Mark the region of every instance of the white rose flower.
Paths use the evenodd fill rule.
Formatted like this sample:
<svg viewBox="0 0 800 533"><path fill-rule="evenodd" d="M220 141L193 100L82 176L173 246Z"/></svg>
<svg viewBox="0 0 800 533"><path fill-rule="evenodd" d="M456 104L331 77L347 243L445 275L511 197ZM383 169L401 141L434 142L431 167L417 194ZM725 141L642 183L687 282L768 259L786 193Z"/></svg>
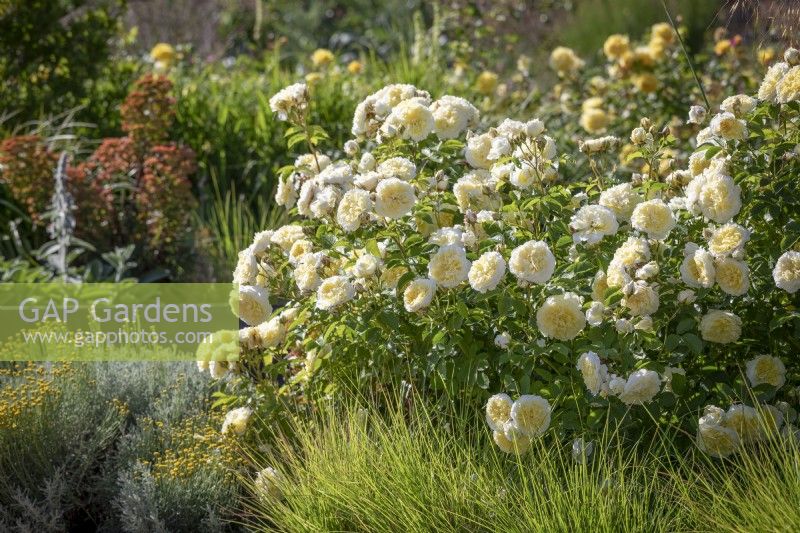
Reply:
<svg viewBox="0 0 800 533"><path fill-rule="evenodd" d="M660 270L658 264L654 261L650 261L635 271L635 278L642 280L647 280L652 278L658 275Z"/></svg>
<svg viewBox="0 0 800 533"><path fill-rule="evenodd" d="M242 321L251 326L259 325L266 320L272 312L272 308L269 299L269 292L264 288L251 285L239 286L238 297L238 314Z"/></svg>
<svg viewBox="0 0 800 533"><path fill-rule="evenodd" d="M718 310L709 310L707 314L702 317L700 324L700 330L703 340L716 343L725 344L735 342L740 337L742 321L738 316L730 312Z"/></svg>
<svg viewBox="0 0 800 533"><path fill-rule="evenodd" d="M433 280L426 278L417 278L409 283L406 287L403 294L404 308L409 312L415 312L428 307L431 303L436 292L436 284Z"/></svg>
<svg viewBox="0 0 800 533"><path fill-rule="evenodd" d="M742 443L751 443L759 440L763 437L762 421L756 410L752 407L740 404L730 406L723 419L722 425L736 431Z"/></svg>
<svg viewBox="0 0 800 533"><path fill-rule="evenodd" d="M376 189L376 197L375 210L378 215L393 219L398 219L410 213L416 202L416 198L413 185L398 178L388 178L380 182Z"/></svg>
<svg viewBox="0 0 800 533"><path fill-rule="evenodd" d="M714 285L715 277L715 268L712 254L693 243L688 243L684 251L685 256L680 268L681 277L684 282L691 287L696 288L708 288Z"/></svg>
<svg viewBox="0 0 800 533"><path fill-rule="evenodd" d="M355 289L346 276L333 276L323 280L317 289L317 297L316 308L323 310L331 310L352 299L355 295Z"/></svg>
<svg viewBox="0 0 800 533"><path fill-rule="evenodd" d="M635 191L630 183L623 183L618 185L611 187L601 192L598 202L600 205L611 209L619 221L629 221L634 209L642 200L641 194Z"/></svg>
<svg viewBox="0 0 800 533"><path fill-rule="evenodd" d="M360 189L352 189L345 193L340 202L337 211L336 218L337 222L344 231L349 233L357 230L361 225L372 208L372 202L368 191Z"/></svg>
<svg viewBox="0 0 800 533"><path fill-rule="evenodd" d="M780 388L785 384L786 378L786 369L783 363L779 358L768 355L761 355L747 362L746 367L746 374L752 386L755 387L762 384L768 384L776 388Z"/></svg>
<svg viewBox="0 0 800 533"><path fill-rule="evenodd" d="M714 116L711 121L710 126L711 132L715 135L723 138L727 140L741 140L747 138L748 132L746 122L737 118L733 113L724 112Z"/></svg>
<svg viewBox="0 0 800 533"><path fill-rule="evenodd" d="M484 253L480 258L473 262L468 274L469 283L474 290L483 293L495 289L502 279L505 274L506 268L506 262L500 253L492 251Z"/></svg>
<svg viewBox="0 0 800 533"><path fill-rule="evenodd" d="M260 324L254 328L259 341L259 347L266 348L274 347L280 344L284 341L286 334L286 328L280 316L276 316L269 320Z"/></svg>
<svg viewBox="0 0 800 533"><path fill-rule="evenodd" d="M779 62L768 68L757 94L758 99L762 101L770 101L775 102L777 94L777 86L778 84L789 70L789 65L785 62Z"/></svg>
<svg viewBox="0 0 800 533"><path fill-rule="evenodd" d="M529 241L513 249L509 262L509 270L521 281L539 284L545 284L553 275L555 268L555 258L547 244L543 241Z"/></svg>
<svg viewBox="0 0 800 533"><path fill-rule="evenodd" d="M696 295L694 291L690 289L686 289L678 292L677 299L678 303L685 304L689 304L693 303L696 299Z"/></svg>
<svg viewBox="0 0 800 533"><path fill-rule="evenodd" d="M743 249L750 236L750 232L740 225L733 223L728 223L718 227L712 231L708 240L709 249L715 256L720 257L731 255L738 251Z"/></svg>
<svg viewBox="0 0 800 533"><path fill-rule="evenodd" d="M647 316L657 312L659 305L659 296L653 285L651 285L643 281L634 281L625 286L625 297L621 300L621 304L628 309L633 316Z"/></svg>
<svg viewBox="0 0 800 533"><path fill-rule="evenodd" d="M288 120L289 116L292 112L303 112L307 109L308 101L308 95L307 86L302 83L297 83L282 89L270 98L269 105L272 112L278 115L278 119L282 121Z"/></svg>
<svg viewBox="0 0 800 533"><path fill-rule="evenodd" d="M726 293L733 296L741 296L747 293L749 289L749 266L743 261L731 258L723 258L716 261L715 269L716 273L716 281L721 290Z"/></svg>
<svg viewBox="0 0 800 533"><path fill-rule="evenodd" d="M777 288L782 289L791 294L793 294L800 289L800 252L794 251L787 251L778 259L773 270L773 278Z"/></svg>
<svg viewBox="0 0 800 533"><path fill-rule="evenodd" d="M243 435L247 428L249 420L253 414L253 410L248 407L241 407L229 411L224 419L221 431L223 434L232 433L236 435Z"/></svg>
<svg viewBox="0 0 800 533"><path fill-rule="evenodd" d="M689 114L689 123L701 125L705 120L707 113L705 107L696 105L690 107Z"/></svg>
<svg viewBox="0 0 800 533"><path fill-rule="evenodd" d="M254 490L259 498L267 500L280 498L282 494L281 486L284 482L284 476L272 467L266 467L257 473L254 483Z"/></svg>
<svg viewBox="0 0 800 533"><path fill-rule="evenodd" d="M600 205L587 205L580 208L571 218L570 227L573 232L573 240L576 244L581 242L591 245L598 243L605 236L609 236L614 235L617 231L619 226L617 220L613 211Z"/></svg>
<svg viewBox="0 0 800 533"><path fill-rule="evenodd" d="M661 381L657 372L645 369L640 369L630 374L626 381L624 389L619 395L619 399L628 405L642 405L652 400L660 390L661 385Z"/></svg>
<svg viewBox="0 0 800 533"><path fill-rule="evenodd" d="M534 437L542 435L549 427L551 419L551 407L548 401L540 396L536 395L521 395L513 404L511 408L511 418L515 428L528 437Z"/></svg>
<svg viewBox="0 0 800 533"><path fill-rule="evenodd" d="M615 324L615 328L619 334L629 334L633 332L635 328L633 324L630 320L623 318L616 320Z"/></svg>
<svg viewBox="0 0 800 533"><path fill-rule="evenodd" d="M308 253L299 259L293 272L293 276L298 289L304 292L309 292L314 291L318 288L322 281L318 272L318 260L314 254Z"/></svg>
<svg viewBox="0 0 800 533"><path fill-rule="evenodd" d="M582 331L586 323L586 319L581 307L580 299L576 294L568 292L564 294L548 297L543 305L536 312L537 326L544 336L564 341L573 339Z"/></svg>
<svg viewBox="0 0 800 533"><path fill-rule="evenodd" d="M417 142L424 140L433 130L435 125L434 117L429 108L416 98L412 98L399 103L394 107L381 128L382 133L390 137L397 136Z"/></svg>
<svg viewBox="0 0 800 533"><path fill-rule="evenodd" d="M651 254L649 245L645 239L634 237L630 237L615 251L612 262L616 262L627 268L633 268L645 264L650 260Z"/></svg>
<svg viewBox="0 0 800 533"><path fill-rule="evenodd" d="M606 365L602 364L598 356L595 352L590 351L582 354L579 358L577 364L576 369L581 372L584 382L589 392L594 396L608 391L608 381L609 377Z"/></svg>
<svg viewBox="0 0 800 533"><path fill-rule="evenodd" d="M494 340L494 344L498 347L502 349L507 349L510 343L511 339L509 332L504 332L497 335Z"/></svg>
<svg viewBox="0 0 800 533"><path fill-rule="evenodd" d="M237 265L232 275L234 283L241 285L251 285L255 284L259 271L259 266L252 247L248 248L239 252Z"/></svg>
<svg viewBox="0 0 800 533"><path fill-rule="evenodd" d="M757 100L749 96L742 94L727 97L720 105L720 109L725 112L732 113L735 117L740 118L748 114L753 111L757 104Z"/></svg>
<svg viewBox="0 0 800 533"><path fill-rule="evenodd" d="M486 421L490 428L495 431L503 431L504 425L511 419L511 411L513 403L510 397L506 394L496 394L488 399L486 406Z"/></svg>
<svg viewBox="0 0 800 533"><path fill-rule="evenodd" d="M700 418L697 439L698 448L712 456L720 458L726 457L736 452L740 445L740 439L738 433L733 429L723 426L724 412L720 409L713 406L706 407L706 414Z"/></svg>
<svg viewBox="0 0 800 533"><path fill-rule="evenodd" d="M302 226L296 225L285 225L274 231L271 238L271 242L279 246L283 251L288 252L291 248L295 241L304 238L305 235Z"/></svg>
<svg viewBox="0 0 800 533"><path fill-rule="evenodd" d="M473 168L482 169L488 169L492 166L492 162L487 157L492 147L492 135L488 133L483 133L485 134L470 137L467 141L465 149L465 157L467 161Z"/></svg>
<svg viewBox="0 0 800 533"><path fill-rule="evenodd" d="M676 225L676 221L672 212L668 205L659 199L654 199L637 204L633 212L631 218L631 223L634 228L647 234L649 238L657 240L662 240L666 238L670 232Z"/></svg>
<svg viewBox="0 0 800 533"><path fill-rule="evenodd" d="M431 258L428 267L429 277L439 285L445 288L452 288L457 286L467 279L470 268L470 262L467 260L464 248L459 245L447 245L440 248Z"/></svg>
<svg viewBox="0 0 800 533"><path fill-rule="evenodd" d="M463 133L466 129L476 127L479 117L479 112L477 108L465 99L456 96L444 95L433 103L430 108L434 118L435 124L435 132L440 139L452 139L457 137Z"/></svg>
<svg viewBox="0 0 800 533"><path fill-rule="evenodd" d="M377 168L377 172L384 178L397 178L404 181L410 181L416 176L417 172L416 165L409 159L402 157L394 157L385 160L380 163Z"/></svg>
<svg viewBox="0 0 800 533"><path fill-rule="evenodd" d="M586 319L588 323L592 326L598 326L602 323L605 307L603 303L598 301L593 301L590 305L589 309L586 312Z"/></svg>
<svg viewBox="0 0 800 533"><path fill-rule="evenodd" d="M357 259L352 269L352 272L355 277L362 278L368 278L374 276L381 263L380 259L369 253L365 253Z"/></svg>

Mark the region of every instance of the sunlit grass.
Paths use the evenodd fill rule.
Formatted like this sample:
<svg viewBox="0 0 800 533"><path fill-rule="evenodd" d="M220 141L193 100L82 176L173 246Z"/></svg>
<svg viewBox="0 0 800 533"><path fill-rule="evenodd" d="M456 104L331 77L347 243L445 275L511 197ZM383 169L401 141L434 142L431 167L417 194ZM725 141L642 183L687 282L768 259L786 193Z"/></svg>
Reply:
<svg viewBox="0 0 800 533"><path fill-rule="evenodd" d="M527 531L767 531L794 530L800 523L800 482L797 445L777 441L723 463L692 450L677 453L668 434L632 446L609 430L585 463L575 459L571 442L562 442L549 434L522 457L502 454L493 444L488 429L467 423L468 418L452 412L420 406L411 409L396 402L382 415L374 404L352 404L345 408L326 408L308 420L295 422L291 434L278 435L277 443L258 462L261 467L272 466L283 472L282 498L254 498L247 522L262 531L387 531Z"/></svg>

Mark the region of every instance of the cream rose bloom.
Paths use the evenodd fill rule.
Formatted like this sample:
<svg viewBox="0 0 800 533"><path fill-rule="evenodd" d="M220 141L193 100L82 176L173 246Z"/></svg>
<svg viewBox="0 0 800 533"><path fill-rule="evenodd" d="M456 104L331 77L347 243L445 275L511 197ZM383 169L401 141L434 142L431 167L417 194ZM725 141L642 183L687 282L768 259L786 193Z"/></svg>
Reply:
<svg viewBox="0 0 800 533"><path fill-rule="evenodd" d="M345 193L341 200L337 209L336 221L345 232L352 232L358 229L372 208L372 202L368 191L360 189L352 189Z"/></svg>
<svg viewBox="0 0 800 533"><path fill-rule="evenodd" d="M582 311L580 299L576 294L569 292L565 294L548 297L542 306L536 312L537 326L544 336L564 341L573 339L582 331L586 323L585 315Z"/></svg>
<svg viewBox="0 0 800 533"><path fill-rule="evenodd" d="M740 225L733 223L727 223L713 230L708 240L709 251L716 256L727 256L743 249L750 236L750 232Z"/></svg>
<svg viewBox="0 0 800 533"><path fill-rule="evenodd" d="M776 86L776 102L783 104L800 100L800 66L793 66L781 79Z"/></svg>
<svg viewBox="0 0 800 533"><path fill-rule="evenodd" d="M272 312L272 307L269 301L269 292L265 288L249 285L244 286L240 286L238 292L238 315L247 325L254 326L260 324L266 320Z"/></svg>
<svg viewBox="0 0 800 533"><path fill-rule="evenodd" d="M253 410L248 407L242 407L231 410L227 413L222 426L221 433L226 434L231 433L236 435L240 435L244 434L247 428L249 420L253 414Z"/></svg>
<svg viewBox="0 0 800 533"><path fill-rule="evenodd" d="M452 139L457 137L468 128L472 128L477 125L479 117L479 113L477 108L465 99L455 96L445 95L431 104L431 109L435 123L435 132L440 139Z"/></svg>
<svg viewBox="0 0 800 533"><path fill-rule="evenodd" d="M599 394L608 392L608 384L609 378L607 366L603 364L595 352L590 351L584 353L579 357L576 368L581 374L585 384L590 393L595 397Z"/></svg>
<svg viewBox="0 0 800 533"><path fill-rule="evenodd" d="M409 181L416 177L417 171L416 165L409 159L402 157L392 157L381 162L377 167L376 171L382 178L397 178L404 181Z"/></svg>
<svg viewBox="0 0 800 533"><path fill-rule="evenodd" d="M748 134L746 123L743 120L737 119L733 113L723 112L712 118L710 125L712 133L727 140L741 140L746 138Z"/></svg>
<svg viewBox="0 0 800 533"><path fill-rule="evenodd" d="M612 210L619 221L629 221L635 208L642 200L641 196L633 187L630 183L624 183L608 188L601 193L598 201L599 205L606 207Z"/></svg>
<svg viewBox="0 0 800 533"><path fill-rule="evenodd" d="M687 206L693 211L698 211L707 218L715 222L722 224L730 221L741 210L741 190L731 177L721 172L715 172L714 167L709 167L706 171L692 179L686 189L687 197Z"/></svg>
<svg viewBox="0 0 800 533"><path fill-rule="evenodd" d="M406 311L411 312L415 312L428 307L431 303L436 292L436 284L433 280L426 278L417 278L409 283L406 287L403 293L403 300Z"/></svg>
<svg viewBox="0 0 800 533"><path fill-rule="evenodd" d="M352 268L352 273L355 277L362 278L368 278L374 276L381 264L381 260L377 257L369 253L364 253L363 255L359 256Z"/></svg>
<svg viewBox="0 0 800 533"><path fill-rule="evenodd" d="M493 137L490 133L485 133L480 135L470 137L467 141L465 149L465 156L466 160L473 168L482 169L489 169L494 163L487 158L492 147L492 141Z"/></svg>
<svg viewBox="0 0 800 533"><path fill-rule="evenodd" d="M375 210L378 215L393 219L398 219L410 213L416 202L416 198L413 185L407 182L397 178L389 178L381 181L376 188L376 195Z"/></svg>
<svg viewBox="0 0 800 533"><path fill-rule="evenodd" d="M571 48L560 46L554 49L551 53L549 60L550 67L562 75L574 72L583 67L584 63L575 53Z"/></svg>
<svg viewBox="0 0 800 533"><path fill-rule="evenodd" d="M701 319L700 326L700 330L702 338L707 341L722 344L726 344L734 342L740 337L742 321L738 316L730 312L718 310L711 310Z"/></svg>
<svg viewBox="0 0 800 533"><path fill-rule="evenodd" d="M720 104L720 108L722 111L731 113L738 118L751 113L757 104L757 100L747 95L739 94L727 98Z"/></svg>
<svg viewBox="0 0 800 533"><path fill-rule="evenodd" d="M254 488L255 492L260 498L268 500L281 498L282 493L281 486L284 481L283 475L278 471L271 467L266 467L257 473L254 483Z"/></svg>
<svg viewBox="0 0 800 533"><path fill-rule="evenodd" d="M232 274L233 282L242 285L251 285L255 284L259 273L259 268L258 261L253 250L252 246L239 252L237 264Z"/></svg>
<svg viewBox="0 0 800 533"><path fill-rule="evenodd" d="M685 256L680 268L681 277L684 282L691 287L696 288L708 288L714 285L715 277L715 269L713 257L711 253L693 243L688 243L684 251Z"/></svg>
<svg viewBox="0 0 800 533"><path fill-rule="evenodd" d="M316 308L323 310L331 310L352 299L355 295L355 289L346 276L332 276L322 281L317 290L317 297Z"/></svg>
<svg viewBox="0 0 800 533"><path fill-rule="evenodd" d="M724 426L734 430L739 436L742 443L754 442L760 440L763 435L763 431L761 425L762 422L756 410L752 407L741 404L737 404L730 407L726 413L722 423Z"/></svg>
<svg viewBox="0 0 800 533"><path fill-rule="evenodd" d="M316 290L322 281L318 272L318 259L315 254L304 254L298 261L297 265L293 272L293 276L298 289L304 292L310 292Z"/></svg>
<svg viewBox="0 0 800 533"><path fill-rule="evenodd" d="M272 235L271 239L272 243L278 245L283 251L288 252L295 241L304 238L305 235L302 226L296 225L284 225L275 231Z"/></svg>
<svg viewBox="0 0 800 533"><path fill-rule="evenodd" d="M626 296L621 300L621 304L628 309L633 316L647 316L657 312L659 305L659 297L658 293L653 286L643 281L636 281L628 284L625 289Z"/></svg>
<svg viewBox="0 0 800 533"><path fill-rule="evenodd" d="M710 406L706 408L704 416L700 418L697 437L697 444L699 449L714 457L723 458L728 456L736 452L740 445L740 441L738 433L733 429L722 425L725 416L724 411L714 406Z"/></svg>
<svg viewBox="0 0 800 533"><path fill-rule="evenodd" d="M783 363L779 358L768 355L761 355L747 362L746 367L746 374L752 386L755 387L762 384L768 384L776 388L780 388L785 384L786 378L786 369Z"/></svg>
<svg viewBox="0 0 800 533"><path fill-rule="evenodd" d="M778 259L773 270L773 277L776 287L784 290L793 295L800 287L800 252L794 251L787 251Z"/></svg>
<svg viewBox="0 0 800 533"><path fill-rule="evenodd" d="M591 245L597 244L605 236L610 236L615 234L619 227L615 214L611 209L598 205L587 205L580 208L572 217L570 223L570 227L573 232L573 240L576 244L581 242Z"/></svg>
<svg viewBox="0 0 800 533"><path fill-rule="evenodd" d="M313 253L313 243L306 239L299 239L293 243L288 253L288 260L291 265L296 266L305 255Z"/></svg>
<svg viewBox="0 0 800 533"><path fill-rule="evenodd" d="M531 443L530 438L518 432L511 432L513 439L508 438L508 433L504 430L502 431L493 431L493 439L502 452L510 454L512 453L521 454L525 453L529 448Z"/></svg>
<svg viewBox="0 0 800 533"><path fill-rule="evenodd" d="M631 218L631 224L635 229L647 234L649 238L657 240L662 240L666 238L670 232L676 225L676 221L672 212L668 205L659 199L654 199L637 204L633 212Z"/></svg>
<svg viewBox="0 0 800 533"><path fill-rule="evenodd" d="M255 331L257 335L259 347L267 348L274 347L280 344L284 341L286 334L286 328L280 316L277 316L255 327Z"/></svg>
<svg viewBox="0 0 800 533"><path fill-rule="evenodd" d="M510 397L506 394L495 394L488 399L486 406L486 421L490 428L495 431L503 431L504 425L511 417L511 410L513 403Z"/></svg>
<svg viewBox="0 0 800 533"><path fill-rule="evenodd" d="M650 248L646 240L642 238L633 237L630 237L615 251L612 262L616 262L627 268L633 268L646 263L650 260L651 254Z"/></svg>
<svg viewBox="0 0 800 533"><path fill-rule="evenodd" d="M495 289L502 279L505 274L506 268L506 262L500 253L493 251L489 251L484 253L480 258L473 262L468 274L468 279L471 286L474 290L483 293Z"/></svg>
<svg viewBox="0 0 800 533"><path fill-rule="evenodd" d="M390 137L397 136L404 139L409 139L416 142L422 141L433 131L435 124L434 117L429 108L415 97L401 102L394 107L381 128L381 132Z"/></svg>
<svg viewBox="0 0 800 533"><path fill-rule="evenodd" d="M536 395L521 395L513 404L510 412L514 427L528 437L536 437L542 435L550 425L552 409L548 401L540 396Z"/></svg>
<svg viewBox="0 0 800 533"><path fill-rule="evenodd" d="M741 296L747 293L749 289L749 268L746 262L727 257L717 260L715 269L716 271L716 281L721 290L726 293L733 296Z"/></svg>
<svg viewBox="0 0 800 533"><path fill-rule="evenodd" d="M542 284L546 283L553 275L555 268L555 258L547 244L543 241L529 241L513 249L509 262L509 269L519 280L531 283Z"/></svg>
<svg viewBox="0 0 800 533"><path fill-rule="evenodd" d="M661 385L661 381L657 372L645 369L639 369L629 375L623 390L619 395L619 399L624 403L628 405L641 405L652 400L660 390Z"/></svg>
<svg viewBox="0 0 800 533"><path fill-rule="evenodd" d="M469 271L471 266L463 247L458 245L448 245L440 248L432 257L428 266L429 277L439 285L445 288L452 288L457 286L467 279Z"/></svg>

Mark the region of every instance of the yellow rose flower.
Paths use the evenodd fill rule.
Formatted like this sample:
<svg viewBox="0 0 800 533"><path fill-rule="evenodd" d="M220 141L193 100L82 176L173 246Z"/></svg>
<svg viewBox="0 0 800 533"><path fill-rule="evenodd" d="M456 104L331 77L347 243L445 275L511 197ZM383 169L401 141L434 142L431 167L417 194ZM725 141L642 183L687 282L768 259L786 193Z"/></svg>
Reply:
<svg viewBox="0 0 800 533"><path fill-rule="evenodd" d="M496 73L489 71L484 71L476 78L475 87L479 93L487 96L493 94L498 84L498 76Z"/></svg>
<svg viewBox="0 0 800 533"><path fill-rule="evenodd" d="M322 48L314 51L311 56L312 65L317 68L326 66L331 63L334 59L334 55L331 51L327 49Z"/></svg>
<svg viewBox="0 0 800 533"><path fill-rule="evenodd" d="M363 72L363 65L359 60L354 60L347 64L347 71L351 74L355 75Z"/></svg>

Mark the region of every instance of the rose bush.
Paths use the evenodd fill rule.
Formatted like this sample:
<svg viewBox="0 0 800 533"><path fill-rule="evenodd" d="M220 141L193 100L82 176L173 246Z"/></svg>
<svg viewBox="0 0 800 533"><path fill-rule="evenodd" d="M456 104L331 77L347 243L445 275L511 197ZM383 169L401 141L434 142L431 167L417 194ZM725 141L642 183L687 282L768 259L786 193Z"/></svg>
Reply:
<svg viewBox="0 0 800 533"><path fill-rule="evenodd" d="M800 112L797 51L792 49L766 73L757 95L731 95L713 109L686 109L666 126L645 115L624 120L626 140L607 133L612 121L594 102L580 106L581 135L551 129L547 121L506 119L482 128L477 107L459 97L430 94L409 84L389 85L367 97L354 111L351 142L325 156L318 147L325 134L308 120L314 91L299 83L276 94L269 102L279 120L288 121L288 144L307 143L311 151L283 170L275 200L294 216L292 224L259 233L240 255L234 274L234 306L247 326L238 332L241 352L205 350L200 366L224 359L221 369L251 378L255 401L278 394L327 395L344 383L401 380L462 402L487 403L487 420L501 449L520 452L550 427L563 437L593 438L612 423L636 436L655 427L678 427L712 455L724 456L776 429L794 435L798 364L794 355L800 346L797 290L800 286L800 202L795 195L800 164ZM629 39L616 35L604 49L612 64L607 83L627 83L643 94L657 93L659 57L677 57L677 37L670 26L656 25L646 46L630 49ZM584 62L568 49L556 49L549 63L567 83L579 84ZM614 100L615 115L626 114L625 100Z"/></svg>

